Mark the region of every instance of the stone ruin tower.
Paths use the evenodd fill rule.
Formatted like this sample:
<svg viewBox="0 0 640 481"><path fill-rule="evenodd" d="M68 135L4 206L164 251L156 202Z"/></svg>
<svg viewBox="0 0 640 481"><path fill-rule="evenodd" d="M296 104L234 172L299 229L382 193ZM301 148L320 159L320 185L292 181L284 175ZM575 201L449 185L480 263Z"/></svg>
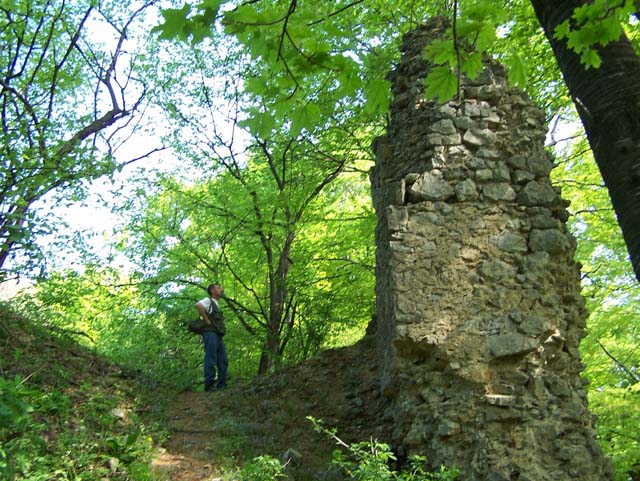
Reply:
<svg viewBox="0 0 640 481"><path fill-rule="evenodd" d="M580 291L580 268L573 259L575 242L566 229L567 205L550 182L551 158L544 148L546 130L545 115L520 93L509 88L503 68L488 61L478 80L463 80L461 100L440 104L422 97L423 81L429 69L422 52L426 43L439 35L446 21L439 19L404 36L402 61L390 75L394 97L388 134L375 140L376 163L370 175L377 218L377 328L384 394L391 399L395 429L393 442L412 452L423 452L434 467L444 464L460 468L462 481L599 481L612 479L612 470L595 439L592 416L588 412L578 344L583 336L587 312Z"/></svg>

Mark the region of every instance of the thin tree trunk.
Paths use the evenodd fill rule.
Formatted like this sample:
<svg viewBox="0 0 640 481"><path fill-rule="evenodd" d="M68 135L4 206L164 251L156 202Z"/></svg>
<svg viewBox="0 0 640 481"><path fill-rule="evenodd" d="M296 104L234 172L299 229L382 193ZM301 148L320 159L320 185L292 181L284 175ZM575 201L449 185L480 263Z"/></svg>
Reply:
<svg viewBox="0 0 640 481"><path fill-rule="evenodd" d="M582 122L590 145L608 191L629 253L636 277L640 282L640 81L640 60L626 36L622 35L620 39L598 50L602 59L601 68L585 70L577 54L568 48L566 40L553 38L556 26L571 16L575 8L588 2L581 0L558 1L554 0L531 0L538 19L550 43L557 61Z"/></svg>
<svg viewBox="0 0 640 481"><path fill-rule="evenodd" d="M265 339L263 346L258 368L258 375L262 375L266 374L269 370L271 365L271 357L268 351L268 347Z"/></svg>

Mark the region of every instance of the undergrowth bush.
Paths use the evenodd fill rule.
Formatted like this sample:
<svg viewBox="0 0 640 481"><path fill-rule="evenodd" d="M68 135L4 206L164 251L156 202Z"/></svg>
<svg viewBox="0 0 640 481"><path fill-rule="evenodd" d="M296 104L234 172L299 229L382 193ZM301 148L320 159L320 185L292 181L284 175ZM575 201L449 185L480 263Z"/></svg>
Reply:
<svg viewBox="0 0 640 481"><path fill-rule="evenodd" d="M7 305L0 304L0 339L0 481L99 481L104 480L151 481L150 463L153 447L149 429L136 414L136 405L142 393L137 384L118 376L119 371L76 343L52 335L42 323L34 322L10 309ZM154 436L162 431L154 428Z"/></svg>
<svg viewBox="0 0 640 481"><path fill-rule="evenodd" d="M1 479L11 479L13 476L13 464L12 460L21 442L21 438L29 425L30 414L33 410L32 406L26 402L24 400L26 390L19 378L12 380L5 379L0 376L0 471Z"/></svg>
<svg viewBox="0 0 640 481"><path fill-rule="evenodd" d="M332 463L339 468L346 475L346 479L357 481L454 481L459 477L458 469L441 466L438 471L432 472L427 470L427 457L419 455L412 455L408 461L408 468L404 468L399 471L393 470L389 464L398 460L388 444L373 439L361 442L349 444L345 442L337 436L337 429L324 427L321 421L310 416L306 418L313 424L316 431L327 436L343 448L334 451Z"/></svg>
<svg viewBox="0 0 640 481"><path fill-rule="evenodd" d="M267 455L263 455L254 458L243 467L240 474L240 479L243 481L280 481L286 478L285 469L280 460L274 457Z"/></svg>
<svg viewBox="0 0 640 481"><path fill-rule="evenodd" d="M338 437L336 429L325 428L320 420L308 417L317 432L324 434L342 448L334 451L332 465L338 468L343 474L345 480L362 481L454 481L458 479L459 473L457 469L442 466L435 472L426 470L427 460L425 456L415 455L409 458L408 468L397 471L392 469L391 464L396 458L389 445L373 439L369 441L348 444ZM285 467L279 459L266 455L255 458L244 466L240 473L240 481L280 481L286 477Z"/></svg>
<svg viewBox="0 0 640 481"><path fill-rule="evenodd" d="M148 481L153 479L149 469L149 461L152 451L152 439L144 434L144 429L133 422L125 423L112 412L122 400L118 395L100 395L92 386L84 385L71 396L57 391L46 391L27 387L24 378L7 379L0 377L0 480L51 481L98 481L105 478L135 481Z"/></svg>

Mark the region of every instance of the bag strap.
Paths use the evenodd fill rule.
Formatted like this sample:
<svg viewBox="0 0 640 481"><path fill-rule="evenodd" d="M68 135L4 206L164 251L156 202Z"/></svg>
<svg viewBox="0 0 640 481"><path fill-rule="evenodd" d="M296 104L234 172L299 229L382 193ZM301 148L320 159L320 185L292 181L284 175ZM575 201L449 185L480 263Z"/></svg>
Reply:
<svg viewBox="0 0 640 481"><path fill-rule="evenodd" d="M216 302L213 298L210 297L210 305L207 315L212 315L217 306L218 310L219 308Z"/></svg>

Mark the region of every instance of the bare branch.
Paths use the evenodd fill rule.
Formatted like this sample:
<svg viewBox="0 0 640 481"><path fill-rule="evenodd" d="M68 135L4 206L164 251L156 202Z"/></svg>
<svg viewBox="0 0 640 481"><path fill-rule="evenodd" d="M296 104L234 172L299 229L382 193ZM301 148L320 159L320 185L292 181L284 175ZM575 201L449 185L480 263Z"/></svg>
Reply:
<svg viewBox="0 0 640 481"><path fill-rule="evenodd" d="M602 349L607 356L621 369L636 383L640 382L640 377L637 375L626 366L616 359L616 357L612 355L600 341L596 340L598 344Z"/></svg>
<svg viewBox="0 0 640 481"><path fill-rule="evenodd" d="M315 25L325 21L329 18L336 16L340 14L348 9L353 7L359 4L364 2L366 0L356 0L346 5L328 14L326 18L322 18L307 24L309 26Z"/></svg>

